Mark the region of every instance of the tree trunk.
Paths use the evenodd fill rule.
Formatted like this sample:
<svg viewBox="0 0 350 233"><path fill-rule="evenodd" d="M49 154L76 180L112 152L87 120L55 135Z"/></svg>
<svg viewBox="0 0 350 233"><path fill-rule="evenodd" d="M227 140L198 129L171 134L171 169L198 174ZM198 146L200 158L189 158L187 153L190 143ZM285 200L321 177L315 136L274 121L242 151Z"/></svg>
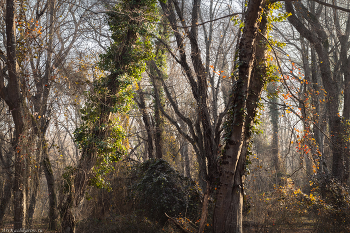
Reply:
<svg viewBox="0 0 350 233"><path fill-rule="evenodd" d="M155 106L155 141L156 157L157 159L161 159L163 156L162 147L163 149L163 138L164 124L164 120L162 116L160 110L160 106L157 104L162 104L162 99L163 94L160 88L156 89L160 92L158 96L161 98L160 102L156 101ZM158 84L157 80L156 79L156 84L153 85L155 85L162 86Z"/></svg>
<svg viewBox="0 0 350 233"><path fill-rule="evenodd" d="M269 109L270 119L272 126L272 137L271 150L271 154L273 162L273 166L275 167L275 178L276 178L275 182L278 188L282 183L282 171L281 167L282 165L279 156L279 143L278 134L279 128L278 121L279 117L278 104L278 100L277 95L276 97L274 93L277 91L277 86L276 88L277 83L269 83L268 86L269 92L272 93L271 103L269 105Z"/></svg>
<svg viewBox="0 0 350 233"><path fill-rule="evenodd" d="M265 55L265 46L256 46L257 38L259 27L259 19L261 15L264 2L263 0L257 1L249 1L245 19L245 25L239 47L239 75L236 87L234 91L234 99L231 106L232 110L228 124L230 128L227 133L227 139L224 153L222 159L220 182L218 187L216 204L214 211L214 229L215 233L240 233L243 231L242 224L243 198L243 185L244 163L245 162L247 141L250 137L249 131L251 122L254 116L246 116L245 109L251 110L251 114L255 114L258 99L254 101L260 95L264 80L263 76L255 75L251 81L251 76L255 59L255 49L262 49ZM266 33L266 19L264 16L260 27L261 33ZM259 68L261 64L259 59L255 67ZM248 92L251 94L252 101L250 101ZM264 38L259 37L261 41ZM263 60L265 57L259 58Z"/></svg>
<svg viewBox="0 0 350 233"><path fill-rule="evenodd" d="M92 92L90 101L95 104L97 110L93 113L97 116L93 122L89 119L85 122L89 123L88 130L88 134L94 138L94 141L88 141L82 148L82 155L77 166L69 170L65 174L65 181L69 186L66 194L64 194L60 210L62 226L62 232L66 232L70 233L75 231L75 221L73 213L73 208L79 206L85 195L88 182L93 176L92 170L102 156L99 152L96 143L104 140L110 136L109 131L110 121L110 117L115 111L116 106L123 103L116 96L126 82L121 79L124 75L130 75L130 63L134 62L137 64L145 58L135 56L134 46L143 30L140 30L140 22L132 17L128 17L128 27L122 35L117 35L122 39L116 39L114 45L111 49L113 52L112 59L107 58L103 62L114 63L111 69L115 70L101 80L96 80L95 90L107 89L105 95L96 102ZM128 12L140 11L147 8L149 3L139 0L135 1L125 1L121 6ZM115 23L116 17L113 15L121 13L112 11L110 15L111 24Z"/></svg>
<svg viewBox="0 0 350 233"><path fill-rule="evenodd" d="M6 45L7 57L7 62L9 78L7 87L4 87L3 80L0 80L2 83L0 84L2 96L9 107L15 126L15 139L13 145L13 149L15 152L15 171L13 184L14 204L14 230L18 230L25 227L26 206L24 180L25 158L22 152L21 137L24 136L24 116L22 106L22 100L17 73L16 48L16 39L15 16L16 9L15 8L15 0L7 0L6 3L6 18L5 18L7 46Z"/></svg>
<svg viewBox="0 0 350 233"><path fill-rule="evenodd" d="M185 173L184 176L187 177L191 178L191 174L189 154L189 143L185 140L184 139L183 145L181 150L181 154L184 164L184 169Z"/></svg>
<svg viewBox="0 0 350 233"><path fill-rule="evenodd" d="M58 217L57 202L55 186L55 181L53 172L49 158L47 152L47 150L48 149L44 148L43 160L42 165L46 179L47 183L49 198L49 226L50 230L57 230L58 228Z"/></svg>
<svg viewBox="0 0 350 233"><path fill-rule="evenodd" d="M208 210L210 194L210 189L209 185L207 185L205 193L204 192L203 202L201 215L199 228L198 233L203 233L204 231L205 226L207 219Z"/></svg>
<svg viewBox="0 0 350 233"><path fill-rule="evenodd" d="M37 195L38 192L40 187L39 188L40 175L41 169L37 169L36 171L32 172L31 176L33 181L33 186L32 184L33 191L32 191L28 209L27 218L27 224L26 222L27 227L31 227L32 225L35 208L36 207Z"/></svg>
<svg viewBox="0 0 350 233"><path fill-rule="evenodd" d="M0 226L2 225L6 210L7 210L9 202L10 202L11 198L12 181L12 176L10 172L12 171L8 170L6 175L5 178L5 185L3 191L3 196L0 201Z"/></svg>
<svg viewBox="0 0 350 233"><path fill-rule="evenodd" d="M140 100L136 100L137 103L140 110L141 110L142 116L143 121L146 129L147 135L147 144L148 158L151 159L155 157L154 155L153 140L153 129L149 115L149 113L147 112L145 100L143 91L141 85L141 83L138 84L139 89L137 91L139 99Z"/></svg>
<svg viewBox="0 0 350 233"><path fill-rule="evenodd" d="M191 178L190 157L189 159L189 144L188 142L184 137L182 143L181 147L182 146L180 151L183 162L184 172L184 176L187 177ZM179 122L182 129L186 132L188 131L187 126L183 121L182 119L178 119Z"/></svg>
<svg viewBox="0 0 350 233"><path fill-rule="evenodd" d="M73 200L73 196L70 194L69 194L60 211L61 215L61 232L64 233L75 233L75 220L74 216L72 212Z"/></svg>

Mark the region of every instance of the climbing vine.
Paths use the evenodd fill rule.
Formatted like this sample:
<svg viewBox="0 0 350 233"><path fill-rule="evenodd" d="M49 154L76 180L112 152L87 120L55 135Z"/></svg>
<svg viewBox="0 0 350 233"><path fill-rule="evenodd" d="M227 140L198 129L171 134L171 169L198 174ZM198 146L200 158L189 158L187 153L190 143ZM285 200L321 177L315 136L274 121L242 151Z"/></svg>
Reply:
<svg viewBox="0 0 350 233"><path fill-rule="evenodd" d="M106 75L96 79L93 83L93 90L88 93L88 101L81 110L83 123L75 132L75 139L82 152L82 157L96 161L92 169L94 174L90 180L90 185L98 187L108 187L108 183L104 181L103 177L113 169L112 163L120 159L126 151L124 143L125 133L120 121L127 113L132 103L133 93L132 84L139 80L146 67L145 62L153 58L153 44L151 36L155 29L154 22L158 21L158 12L156 0L125 0L119 2L112 10L107 13L107 21L112 33L111 37L113 41L105 54L100 55L99 67Z"/></svg>

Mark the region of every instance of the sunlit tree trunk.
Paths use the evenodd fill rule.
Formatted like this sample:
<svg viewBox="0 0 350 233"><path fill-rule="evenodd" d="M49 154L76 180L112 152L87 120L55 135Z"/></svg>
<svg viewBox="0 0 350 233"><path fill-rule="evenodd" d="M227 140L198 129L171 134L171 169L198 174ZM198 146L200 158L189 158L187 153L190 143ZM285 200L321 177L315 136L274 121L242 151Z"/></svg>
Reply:
<svg viewBox="0 0 350 233"><path fill-rule="evenodd" d="M245 17L245 25L239 47L239 76L237 81L237 85L233 91L234 98L232 103L229 117L225 150L222 159L220 181L217 192L216 203L214 211L214 231L217 233L239 233L243 232L242 218L243 204L243 192L244 168L247 148L250 138L250 128L254 118L261 91L264 85L265 75L265 55L266 47L264 39L266 31L266 18L262 16L264 2L263 0L257 1L249 1L247 11ZM261 23L259 19L262 15Z"/></svg>
<svg viewBox="0 0 350 233"><path fill-rule="evenodd" d="M22 153L21 137L24 136L24 122L23 103L20 90L19 81L17 70L16 49L16 39L15 16L16 9L15 9L15 0L6 0L6 18L5 16L6 31L7 47L6 45L7 57L8 75L9 77L8 84L6 88L4 86L3 80L0 80L2 96L9 107L15 126L15 140L13 145L15 153L15 171L13 183L14 207L14 229L17 230L25 227L26 206L24 180L25 157Z"/></svg>
<svg viewBox="0 0 350 233"><path fill-rule="evenodd" d="M269 109L270 121L272 125L272 137L271 148L271 152L273 163L273 165L275 169L275 173L276 183L278 186L281 185L282 173L282 169L283 165L279 157L279 140L278 136L279 126L279 111L278 98L275 93L276 93L277 89L277 83L270 83L267 88L269 92L273 95L269 104Z"/></svg>
<svg viewBox="0 0 350 233"><path fill-rule="evenodd" d="M148 114L145 100L144 93L141 86L141 83L139 83L137 92L138 94L137 99L135 99L136 103L137 103L142 115L143 123L144 123L147 135L147 145L146 145L148 153L148 158L151 159L155 157L154 155L153 138L153 128L149 113Z"/></svg>

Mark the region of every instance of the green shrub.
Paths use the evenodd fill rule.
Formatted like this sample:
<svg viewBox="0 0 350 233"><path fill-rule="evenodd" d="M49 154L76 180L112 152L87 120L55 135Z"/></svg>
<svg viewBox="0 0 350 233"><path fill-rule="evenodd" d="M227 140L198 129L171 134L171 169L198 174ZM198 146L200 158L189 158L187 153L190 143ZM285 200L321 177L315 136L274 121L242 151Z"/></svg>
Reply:
<svg viewBox="0 0 350 233"><path fill-rule="evenodd" d="M142 210L146 216L162 224L164 224L167 220L165 213L172 217L176 217L181 214L191 220L195 220L199 218L200 210L200 204L201 196L198 187L195 182L190 179L183 176L176 171L165 160L159 159L161 160L149 160L139 165L136 169L136 174L137 180L132 186L132 197L136 203L136 207Z"/></svg>

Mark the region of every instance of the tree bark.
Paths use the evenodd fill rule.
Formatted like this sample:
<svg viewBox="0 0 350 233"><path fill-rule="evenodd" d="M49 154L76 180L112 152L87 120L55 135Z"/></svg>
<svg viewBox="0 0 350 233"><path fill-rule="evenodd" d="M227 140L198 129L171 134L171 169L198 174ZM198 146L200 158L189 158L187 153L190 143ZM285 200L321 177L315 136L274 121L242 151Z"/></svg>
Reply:
<svg viewBox="0 0 350 233"><path fill-rule="evenodd" d="M50 230L58 230L58 217L57 200L55 186L55 181L53 172L45 144L43 147L43 158L42 165L46 179L47 183L49 198L49 226ZM43 139L42 143L46 144L44 140Z"/></svg>
<svg viewBox="0 0 350 233"><path fill-rule="evenodd" d="M184 140L181 151L181 155L184 163L184 169L185 173L184 176L187 177L191 178L191 174L189 154L189 143L185 140Z"/></svg>
<svg viewBox="0 0 350 233"><path fill-rule="evenodd" d="M147 144L148 158L151 159L155 157L154 155L153 140L153 128L149 114L147 111L144 95L144 93L142 89L140 82L138 85L139 89L137 91L139 99L136 101L140 110L141 110L142 116L143 121L146 129L147 135Z"/></svg>
<svg viewBox="0 0 350 233"><path fill-rule="evenodd" d="M31 227L33 222L34 213L36 205L37 199L37 195L40 188L39 186L40 176L41 169L38 169L31 173L32 181L33 179L32 191L30 199L29 204L26 223L27 227Z"/></svg>
<svg viewBox="0 0 350 233"><path fill-rule="evenodd" d="M100 85L108 90L104 98L100 98L97 106L98 112L97 111L98 117L89 128L89 132L94 138L93 142L90 141L83 146L82 147L82 155L77 166L68 171L65 175L68 183L69 189L64 195L60 208L62 227L62 232L66 232L71 233L75 232L75 220L73 212L73 208L79 206L84 197L88 182L93 176L92 170L96 164L99 156L97 147L95 141L101 141L105 139L109 136L108 127L110 120L110 116L113 112L119 100L115 97L120 90L122 85L126 85L120 80L120 76L127 74L130 64L130 60L134 61L132 57L134 44L138 40L139 36L138 31L140 22L131 17L129 22L129 26L125 33L121 35L124 39L114 48L113 61L113 72L106 76L102 83L96 82L96 86ZM147 8L147 3L140 0L131 2L125 1L123 7L129 8L125 11L132 12L137 11L144 7ZM117 13L111 12L112 16Z"/></svg>
<svg viewBox="0 0 350 233"><path fill-rule="evenodd" d="M153 85L157 85L158 87L157 91L159 92L158 97L159 95L160 101L155 101L155 107L154 111L155 117L155 141L156 157L157 159L161 159L163 156L163 138L164 124L164 120L161 114L159 104L162 104L163 100L162 102L163 93L161 90L160 86L159 81L155 80L155 84L154 82Z"/></svg>
<svg viewBox="0 0 350 233"><path fill-rule="evenodd" d="M24 164L25 158L21 151L23 148L20 142L24 132L24 119L22 97L20 91L19 80L17 74L16 47L16 39L15 16L16 9L15 8L15 0L7 0L6 3L6 18L5 18L7 46L6 45L9 82L6 88L1 84L3 90L2 93L6 92L7 96L5 100L9 107L15 126L15 139L13 148L15 152L15 170L13 187L14 201L14 230L18 230L25 227L26 206L24 180Z"/></svg>
<svg viewBox="0 0 350 233"><path fill-rule="evenodd" d="M265 54L265 46L256 46L257 42L263 40L263 36L258 38L258 31L260 26L261 34L266 33L266 18L262 17L263 22L259 25L259 19L262 14L265 1L261 0L257 1L249 1L247 11L245 17L245 25L239 47L239 75L237 85L233 91L234 95L229 118L228 125L227 139L224 153L222 159L221 171L214 212L214 231L217 233L239 233L243 232L242 223L243 197L243 184L244 166L246 155L246 149L250 134L249 130L255 115L256 108L258 101L257 97L260 97L261 92L264 82L263 76L257 75L252 75L253 65L255 60L256 50L260 49L259 53ZM259 69L259 65L264 71L264 64L260 64L261 59L265 59L265 56L258 58L255 67ZM247 110L248 116L244 111Z"/></svg>
<svg viewBox="0 0 350 233"><path fill-rule="evenodd" d="M12 182L11 177L6 176L6 182L3 191L3 196L1 200L0 207L0 227L3 222L3 219L9 203L11 198L11 196Z"/></svg>
<svg viewBox="0 0 350 233"><path fill-rule="evenodd" d="M275 168L275 178L276 178L275 182L277 186L281 186L281 178L282 174L281 165L282 165L279 157L279 145L278 132L279 128L278 121L279 117L278 104L278 98L274 94L277 90L277 86L276 88L277 83L270 83L269 82L268 87L269 92L273 95L271 99L271 103L269 103L269 107L270 121L272 125L272 133L271 152L273 164Z"/></svg>
<svg viewBox="0 0 350 233"><path fill-rule="evenodd" d="M198 233L203 233L204 231L205 225L207 220L208 210L210 194L210 189L209 185L207 185L206 190L204 194L203 200L202 209L201 215L199 228Z"/></svg>
<svg viewBox="0 0 350 233"><path fill-rule="evenodd" d="M5 185L3 189L3 195L0 201L0 226L2 225L4 216L10 202L12 192L11 192L13 181L12 169L10 169L10 162L9 164L10 159L7 158L11 156L11 155L8 154L6 155L7 159L4 158L2 159L3 163L3 167L6 167L6 174L4 178L5 178ZM3 156L0 148L0 156Z"/></svg>

